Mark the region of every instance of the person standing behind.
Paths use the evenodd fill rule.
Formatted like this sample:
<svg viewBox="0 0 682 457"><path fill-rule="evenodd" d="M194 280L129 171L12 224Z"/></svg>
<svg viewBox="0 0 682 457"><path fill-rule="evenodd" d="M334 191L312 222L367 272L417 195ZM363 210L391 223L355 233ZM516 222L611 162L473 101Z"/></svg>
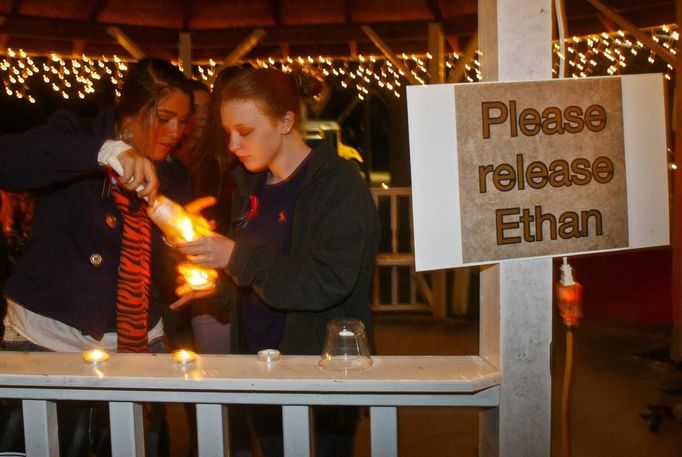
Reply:
<svg viewBox="0 0 682 457"><path fill-rule="evenodd" d="M229 149L242 164L232 171L237 187L231 208L234 225L229 236L214 234L191 242L178 244L178 249L197 265L224 270L235 289L232 305L231 342L232 352L255 354L261 349L274 348L291 355L319 355L323 348L327 322L335 318L356 318L363 322L372 338L369 292L380 235L378 215L368 188L351 164L340 158L327 143L321 143L312 150L304 141L301 131L301 103L299 95L313 97L320 88L319 82L300 73L287 74L271 69L247 69L233 76L215 96L220 99L222 128L229 139ZM351 456L357 413L355 408L314 408L317 454L322 456ZM264 456L278 456L283 454L281 419L281 409L272 407L252 408L249 414ZM201 295L181 286L177 292L183 296L171 307L179 307Z"/></svg>
<svg viewBox="0 0 682 457"><path fill-rule="evenodd" d="M231 171L237 162L228 149L227 138L221 124L221 101L219 95L225 85L238 69L234 67L227 67L218 73L214 81L212 95L208 104L206 125L194 148L195 163L191 169L193 194L195 198L214 197L216 203L201 211L204 216L215 224L215 231L223 235L229 234L231 229L230 206L236 187ZM230 312L224 287L215 296L205 300L197 300L191 304L192 326L197 352L207 354L230 354Z"/></svg>
<svg viewBox="0 0 682 457"><path fill-rule="evenodd" d="M164 325L165 341L169 350L187 349L196 350L191 321L191 310L187 309L172 311L168 309L168 305L177 299L174 294L175 284L174 272L177 258L167 258L168 262L163 264L155 264L154 268L164 272L161 277L168 281L160 290L161 311ZM179 162L183 165L176 165L177 172L187 176L191 168L196 164L196 149L197 143L203 132L207 121L208 105L210 98L210 90L205 84L196 80L188 80L193 94L193 108L181 138L166 160L170 162Z"/></svg>
<svg viewBox="0 0 682 457"><path fill-rule="evenodd" d="M106 110L91 120L62 110L54 114L44 126L21 133L0 137L0 187L10 190L37 190L31 240L21 262L4 289L8 304L3 342L5 350L38 350L77 352L93 348L123 352L162 352L162 327L152 264L165 254L166 247L145 213L145 199L152 201L159 189L173 200L188 201L191 197L188 173L177 172L177 162L166 160L181 137L192 106L192 91L185 77L174 65L162 60L145 58L132 66L124 80L115 110ZM60 441L62 445L73 436L60 421Z"/></svg>
<svg viewBox="0 0 682 457"><path fill-rule="evenodd" d="M177 146L173 154L183 165L189 169L194 168L196 161L196 150L197 144L203 133L207 123L211 90L202 82L195 80L189 80L193 93L193 111L182 139Z"/></svg>

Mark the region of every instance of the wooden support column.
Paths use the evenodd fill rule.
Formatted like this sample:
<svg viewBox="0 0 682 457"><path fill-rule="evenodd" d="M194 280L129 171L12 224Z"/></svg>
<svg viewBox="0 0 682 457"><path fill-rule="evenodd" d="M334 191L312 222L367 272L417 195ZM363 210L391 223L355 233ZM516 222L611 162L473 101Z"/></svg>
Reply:
<svg viewBox="0 0 682 457"><path fill-rule="evenodd" d="M445 61L444 50L444 39L442 25L438 23L429 23L428 27L429 51L431 58L429 62L428 70L430 75L430 83L440 84L445 82L444 59Z"/></svg>
<svg viewBox="0 0 682 457"><path fill-rule="evenodd" d="M481 271L480 355L501 370L500 405L480 413L480 440L479 453L481 457L550 456L551 418L551 393L550 348L552 337L552 299L553 287L551 258L506 261ZM552 59L552 0L479 0L479 47L482 51L481 70L485 81L507 81L551 79Z"/></svg>
<svg viewBox="0 0 682 457"><path fill-rule="evenodd" d="M184 75L189 79L192 79L192 71L191 34L188 32L179 32L179 61L182 67Z"/></svg>

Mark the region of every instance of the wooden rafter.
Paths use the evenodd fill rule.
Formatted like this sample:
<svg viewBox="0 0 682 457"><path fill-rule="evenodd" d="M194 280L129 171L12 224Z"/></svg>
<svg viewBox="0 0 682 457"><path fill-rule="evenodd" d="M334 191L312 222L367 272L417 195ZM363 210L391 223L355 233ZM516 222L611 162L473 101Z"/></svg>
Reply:
<svg viewBox="0 0 682 457"><path fill-rule="evenodd" d="M446 36L445 39L448 44L453 52L455 52L459 53L461 49L459 38L457 36L449 35L451 36Z"/></svg>
<svg viewBox="0 0 682 457"><path fill-rule="evenodd" d="M235 63L240 60L253 49L266 34L266 32L262 29L256 29L236 47L232 51L232 52L225 57L222 63L222 67L227 67Z"/></svg>
<svg viewBox="0 0 682 457"><path fill-rule="evenodd" d="M459 81L464 75L466 69L465 66L469 64L473 61L474 55L478 47L478 34L474 33L471 37L465 49L464 54L460 58L454 70L449 77L447 82L452 83L460 82Z"/></svg>
<svg viewBox="0 0 682 457"><path fill-rule="evenodd" d="M662 46L653 40L649 35L642 31L631 22L624 17L612 10L599 0L586 0L607 17L613 21L626 31L631 34L669 64L675 67L677 63L675 56Z"/></svg>
<svg viewBox="0 0 682 457"><path fill-rule="evenodd" d="M375 32L368 26L362 26L363 31L384 55L401 73L411 84L418 85L419 83L414 77L409 69L404 66L402 62Z"/></svg>
<svg viewBox="0 0 682 457"><path fill-rule="evenodd" d="M61 40L71 42L77 38L96 43L108 43L112 41L105 31L107 26L118 26L111 23L94 23L86 21L20 16L3 16L7 19L4 24L0 24L0 32L36 40ZM292 46L303 45L340 44L347 45L349 40L368 43L368 39L357 25L349 24L315 24L313 25L288 25L261 27L268 33L262 44L277 46L282 42L287 42ZM423 21L367 24L387 41L399 43L419 40L426 44L426 34L428 23ZM154 27L147 27L126 25L120 28L133 38L140 47L169 48L175 47L177 34L183 30ZM192 30L194 46L211 48L222 47L234 47L239 45L245 34L250 33L254 28L215 29ZM454 21L442 23L445 35L456 35L467 36L476 28L469 26L468 19L465 24Z"/></svg>
<svg viewBox="0 0 682 457"><path fill-rule="evenodd" d="M144 57L145 55L143 51L119 28L115 26L111 26L106 29L107 33L114 37L119 44L134 58L138 60Z"/></svg>
<svg viewBox="0 0 682 457"><path fill-rule="evenodd" d="M458 50L457 40L466 43L476 28L478 14L454 1L448 4L442 0L428 0L414 3L415 14L393 10L382 19L380 8L372 11L375 22L358 23L363 10L357 0L342 0L330 14L324 12L324 20L317 23L311 20L323 7L318 5L298 12L307 14L305 18L297 17L284 0L269 0L253 9L249 2L240 2L241 6L233 10L234 17L209 17L202 3L189 0L168 0L159 3L152 0L134 0L146 6L138 17L119 19L130 23L116 23L122 0L88 0L86 10L77 11L82 20L43 16L39 11L47 5L46 0L6 0L5 23L0 25L0 32L9 35L8 46L23 49L31 54L70 53L74 42L85 41L84 49L91 55L118 53L118 45L106 31L107 26L118 26L142 52L164 58L178 58L178 33L192 31L192 58L201 61L229 54L255 28L260 27L268 33L251 52L251 56L265 57L280 54L283 44L288 45L290 56L307 55L348 56L349 42L356 42L358 54L374 53L375 45L362 31L360 25L368 25L394 53L421 54L428 50L428 23L436 22L442 25L444 37L452 50ZM617 11L640 28L675 22L673 0L654 0L648 3L643 0L629 0ZM599 11L586 2L574 3L570 1L569 18L570 34L575 35L601 33L604 29L598 18ZM171 19L161 5L170 5L177 15ZM144 26L145 22L152 24L176 24L172 26ZM379 4L391 5L389 0L371 0ZM73 2L67 2L62 13L73 7ZM429 21L410 18L427 17ZM298 20L306 24L295 25Z"/></svg>

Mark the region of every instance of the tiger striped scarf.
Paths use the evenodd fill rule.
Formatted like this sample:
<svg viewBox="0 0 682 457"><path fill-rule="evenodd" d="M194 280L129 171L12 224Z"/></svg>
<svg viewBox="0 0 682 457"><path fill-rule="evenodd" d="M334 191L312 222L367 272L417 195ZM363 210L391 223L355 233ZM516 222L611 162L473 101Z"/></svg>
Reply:
<svg viewBox="0 0 682 457"><path fill-rule="evenodd" d="M123 227L119 266L119 272L116 309L117 313L117 352L148 352L148 327L150 292L151 223L147 216L143 207L131 207L129 198L119 189L117 185L113 185L111 192L115 202L123 217Z"/></svg>

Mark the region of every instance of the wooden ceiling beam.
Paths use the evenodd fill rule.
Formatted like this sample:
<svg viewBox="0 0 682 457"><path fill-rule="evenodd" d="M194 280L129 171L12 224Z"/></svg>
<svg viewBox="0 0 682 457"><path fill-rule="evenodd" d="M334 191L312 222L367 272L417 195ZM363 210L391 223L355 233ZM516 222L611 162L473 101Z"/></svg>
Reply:
<svg viewBox="0 0 682 457"><path fill-rule="evenodd" d="M466 72L466 65L472 64L477 48L478 50L478 33L475 33L470 39L463 54L458 61L453 72L452 72L448 78L448 83L455 83L459 82Z"/></svg>
<svg viewBox="0 0 682 457"><path fill-rule="evenodd" d="M145 53L137 46L135 42L128 37L119 27L115 26L109 26L106 30L108 34L115 38L118 43L134 58L138 60L144 57Z"/></svg>
<svg viewBox="0 0 682 457"><path fill-rule="evenodd" d="M178 33L186 30L152 27L147 27L8 14L0 17L0 34L9 35L8 45L12 47L32 46L24 48L27 52L45 54L53 51L70 55L75 40L83 40L87 54L97 55L99 49L116 49L116 42L106 31L107 26L116 26L144 53L155 56L171 55L173 59L177 58ZM289 44L289 55L296 56L303 48L313 55L348 56L349 42L356 42L359 53L376 52L371 40L362 31L360 25L353 23L352 0L346 0L346 23L303 25L283 25L261 27L267 33L249 55L259 55L267 51L277 55L281 53L283 43ZM428 21L367 23L395 53L424 53L427 49ZM234 49L253 31L253 27L192 30L192 54L194 59L201 59L207 55L214 57L228 54ZM660 1L645 10L632 8L630 12L619 9L625 18L639 28L674 22L674 4L669 1ZM467 42L476 29L477 14L468 14L441 20L444 35L453 50L458 47L457 41ZM598 19L600 13L592 7L592 14L585 13L577 18L568 11L570 35L598 34L604 31L604 26ZM102 17L97 11L106 7L107 0L97 0L88 14ZM441 6L437 0L429 0L435 5Z"/></svg>
<svg viewBox="0 0 682 457"><path fill-rule="evenodd" d="M362 30L393 65L412 85L418 85L419 83L412 74L409 68L406 68L403 63L376 33L368 26L362 26Z"/></svg>
<svg viewBox="0 0 682 457"><path fill-rule="evenodd" d="M69 41L80 39L87 41L102 42L112 42L111 38L106 32L105 27L101 24L92 23L85 21L54 19L42 18L26 16L2 16L3 20L0 26L0 32L9 34L13 36L37 39L55 39Z"/></svg>
<svg viewBox="0 0 682 457"><path fill-rule="evenodd" d="M640 31L638 27L621 15L612 10L599 0L586 0L603 14L613 21L625 30L633 35L655 53L669 64L675 67L677 63L676 58L673 54L653 40L648 33Z"/></svg>
<svg viewBox="0 0 682 457"><path fill-rule="evenodd" d="M246 56L262 39L267 33L262 29L255 29L252 33L230 52L223 60L221 67L227 67L232 65Z"/></svg>
<svg viewBox="0 0 682 457"><path fill-rule="evenodd" d="M116 26L141 46L173 46L181 30L102 23L93 23L86 21L33 17L29 16L0 16L5 19L4 24L0 24L0 33L8 33L13 36L42 39L61 39L69 41L80 39L104 43L112 41L105 31L107 26ZM328 43L346 43L350 40L367 41L367 37L362 32L359 25L351 24L317 24L313 25L290 25L274 27L260 27L267 32L266 41L275 43L288 42L293 45L299 44ZM368 23L369 26L387 40L413 39L417 37L426 38L428 31L428 22L424 21L389 23ZM254 28L240 28L192 30L194 46L210 46L219 42L224 45L237 46L246 34L250 33ZM475 14L471 18L443 21L443 27L445 35L468 36L476 29Z"/></svg>

